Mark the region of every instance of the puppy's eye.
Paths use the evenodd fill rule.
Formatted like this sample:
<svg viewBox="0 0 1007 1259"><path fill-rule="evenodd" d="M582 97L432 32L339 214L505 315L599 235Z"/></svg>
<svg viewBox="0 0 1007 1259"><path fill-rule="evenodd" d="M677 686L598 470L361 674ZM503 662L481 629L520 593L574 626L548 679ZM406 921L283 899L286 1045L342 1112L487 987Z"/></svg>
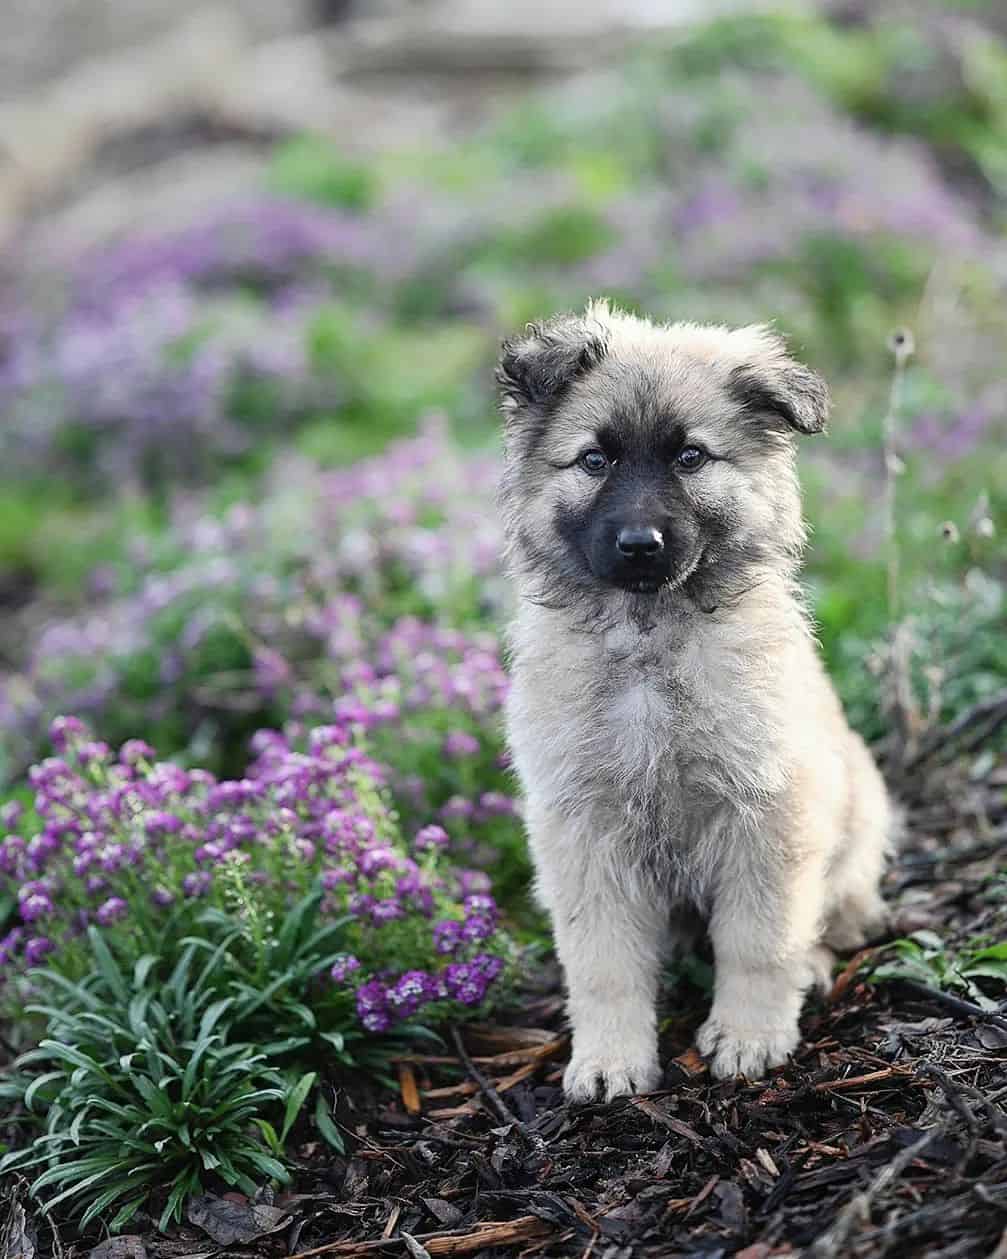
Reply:
<svg viewBox="0 0 1007 1259"><path fill-rule="evenodd" d="M578 461L581 467L592 476L599 476L604 474L610 466L607 457L600 449L592 448L581 454Z"/></svg>
<svg viewBox="0 0 1007 1259"><path fill-rule="evenodd" d="M698 446L686 446L676 455L676 464L681 470L694 471L703 466L708 461L708 454Z"/></svg>

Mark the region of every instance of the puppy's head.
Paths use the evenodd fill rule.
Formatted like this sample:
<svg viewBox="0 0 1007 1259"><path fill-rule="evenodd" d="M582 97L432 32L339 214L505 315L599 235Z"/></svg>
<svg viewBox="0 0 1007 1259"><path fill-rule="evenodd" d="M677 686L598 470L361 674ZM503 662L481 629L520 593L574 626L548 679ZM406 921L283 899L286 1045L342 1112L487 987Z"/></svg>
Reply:
<svg viewBox="0 0 1007 1259"><path fill-rule="evenodd" d="M513 565L557 601L616 591L648 599L680 589L711 607L769 566L789 575L799 555L804 535L794 464L794 435L821 432L827 417L829 395L821 378L789 357L780 338L764 326L730 329L684 323L660 326L594 302L583 315L564 315L535 326L504 344L498 372L506 430L507 468L501 493Z"/></svg>

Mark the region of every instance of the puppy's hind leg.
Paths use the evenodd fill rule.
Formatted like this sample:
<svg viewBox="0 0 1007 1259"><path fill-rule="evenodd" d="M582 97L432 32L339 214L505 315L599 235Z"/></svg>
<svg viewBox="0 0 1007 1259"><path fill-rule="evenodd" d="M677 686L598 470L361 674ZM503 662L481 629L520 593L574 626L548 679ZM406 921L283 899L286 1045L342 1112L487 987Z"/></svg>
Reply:
<svg viewBox="0 0 1007 1259"><path fill-rule="evenodd" d="M553 818L547 835L532 824L532 842L536 857L539 895L551 913L557 951L564 970L573 1035L573 1055L564 1077L564 1089L570 1100L583 1101L643 1092L656 1088L662 1078L657 1053L656 993L667 907L666 895L655 885L620 870L607 851L604 838Z"/></svg>

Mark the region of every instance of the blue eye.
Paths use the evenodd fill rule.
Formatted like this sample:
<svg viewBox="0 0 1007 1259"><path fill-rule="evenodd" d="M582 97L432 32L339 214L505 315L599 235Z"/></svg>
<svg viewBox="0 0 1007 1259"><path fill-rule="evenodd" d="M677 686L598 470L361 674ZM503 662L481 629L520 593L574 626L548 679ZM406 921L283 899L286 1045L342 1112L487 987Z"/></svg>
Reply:
<svg viewBox="0 0 1007 1259"><path fill-rule="evenodd" d="M579 465L588 473L593 476L603 475L609 466L609 461L601 449L593 448L583 452L579 458Z"/></svg>
<svg viewBox="0 0 1007 1259"><path fill-rule="evenodd" d="M679 468L686 471L694 471L703 466L708 460L708 454L698 446L685 446L676 457L676 463Z"/></svg>

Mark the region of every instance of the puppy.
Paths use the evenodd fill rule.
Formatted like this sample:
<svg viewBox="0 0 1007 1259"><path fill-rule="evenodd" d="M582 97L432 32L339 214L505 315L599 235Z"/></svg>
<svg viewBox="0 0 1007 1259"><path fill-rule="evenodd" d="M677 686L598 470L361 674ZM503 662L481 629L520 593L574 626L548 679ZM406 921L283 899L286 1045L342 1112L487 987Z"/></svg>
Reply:
<svg viewBox="0 0 1007 1259"><path fill-rule="evenodd" d="M646 1091L660 1084L655 1005L660 963L667 946L687 942L696 921L705 921L712 942L716 977L712 1009L697 1038L715 1077L758 1076L794 1051L803 996L812 984L827 985L834 950L857 948L884 923L879 881L893 826L893 808L864 742L851 731L820 661L795 578L805 538L795 463L795 436L823 431L829 398L822 379L789 357L781 340L766 327L660 326L594 302L583 316L559 316L505 343L498 370L507 437L501 504L518 607L509 638L513 678L507 717L513 760L522 784L539 896L549 911L566 981L574 1044L564 1089L574 1101Z"/></svg>

